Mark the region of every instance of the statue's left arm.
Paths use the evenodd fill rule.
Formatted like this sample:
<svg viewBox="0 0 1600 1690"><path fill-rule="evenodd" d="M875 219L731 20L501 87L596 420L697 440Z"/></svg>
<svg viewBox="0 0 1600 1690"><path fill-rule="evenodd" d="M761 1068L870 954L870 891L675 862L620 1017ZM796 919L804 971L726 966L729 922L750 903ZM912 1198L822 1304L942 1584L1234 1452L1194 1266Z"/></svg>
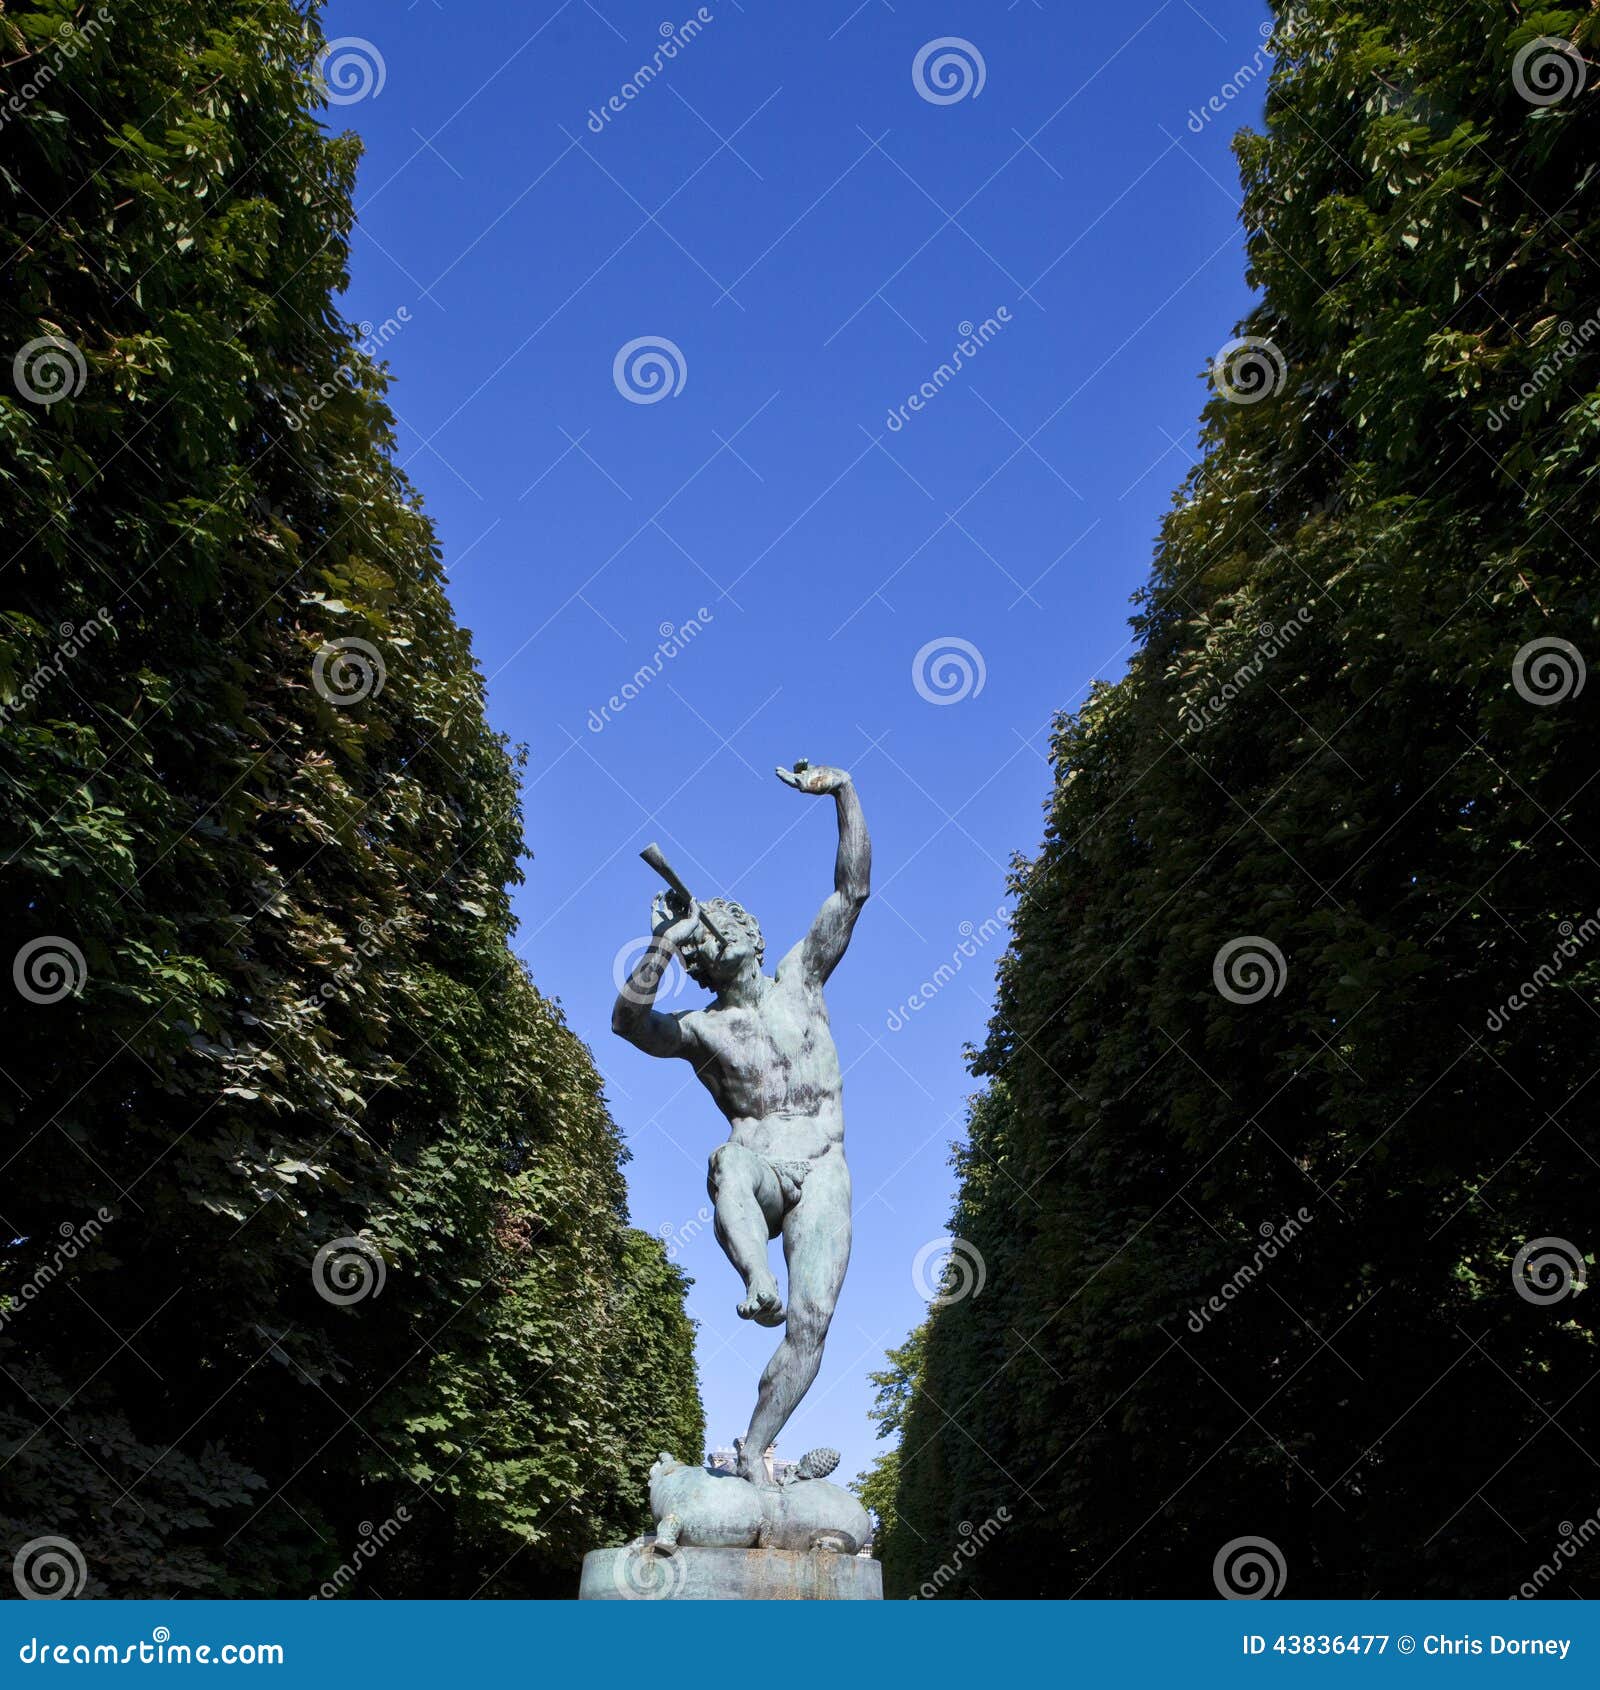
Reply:
<svg viewBox="0 0 1600 1690"><path fill-rule="evenodd" d="M834 767L805 765L793 770L777 768L778 777L796 790L819 796L830 795L835 799L840 834L835 867L835 890L820 908L807 935L796 948L805 975L818 984L825 982L845 953L856 922L870 892L871 844L861 806L849 772Z"/></svg>

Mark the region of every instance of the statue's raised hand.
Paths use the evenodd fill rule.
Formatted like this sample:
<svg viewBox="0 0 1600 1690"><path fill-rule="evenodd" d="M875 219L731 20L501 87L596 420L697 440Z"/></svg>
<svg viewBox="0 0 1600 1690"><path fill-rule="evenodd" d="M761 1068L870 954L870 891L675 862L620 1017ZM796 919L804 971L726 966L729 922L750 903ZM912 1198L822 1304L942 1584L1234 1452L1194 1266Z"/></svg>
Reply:
<svg viewBox="0 0 1600 1690"><path fill-rule="evenodd" d="M652 934L675 952L680 950L695 930L700 920L699 906L692 899L686 901L673 891L664 891L657 894L652 905Z"/></svg>
<svg viewBox="0 0 1600 1690"><path fill-rule="evenodd" d="M831 766L812 765L802 759L790 770L780 766L775 769L778 778L793 789L813 795L827 795L835 793L851 782L849 772Z"/></svg>

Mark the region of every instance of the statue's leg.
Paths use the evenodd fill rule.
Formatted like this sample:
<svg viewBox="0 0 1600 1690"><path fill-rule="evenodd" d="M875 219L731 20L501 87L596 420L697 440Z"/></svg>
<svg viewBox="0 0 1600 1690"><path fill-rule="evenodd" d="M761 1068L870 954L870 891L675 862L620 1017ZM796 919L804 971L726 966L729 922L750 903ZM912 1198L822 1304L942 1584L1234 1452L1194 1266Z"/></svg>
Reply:
<svg viewBox="0 0 1600 1690"><path fill-rule="evenodd" d="M783 1222L788 1278L788 1306L784 1338L763 1372L756 1408L740 1454L740 1472L753 1482L764 1483L763 1452L774 1442L814 1380L821 1363L824 1343L847 1267L851 1248L851 1180L841 1149L834 1148L816 1163L802 1186L800 1197Z"/></svg>
<svg viewBox="0 0 1600 1690"><path fill-rule="evenodd" d="M775 1175L764 1159L731 1140L719 1146L709 1161L708 1191L713 1200L715 1232L721 1247L744 1281L747 1297L736 1306L740 1316L767 1325L779 1325L784 1319L782 1300L769 1260L768 1245L781 1220L782 1200Z"/></svg>

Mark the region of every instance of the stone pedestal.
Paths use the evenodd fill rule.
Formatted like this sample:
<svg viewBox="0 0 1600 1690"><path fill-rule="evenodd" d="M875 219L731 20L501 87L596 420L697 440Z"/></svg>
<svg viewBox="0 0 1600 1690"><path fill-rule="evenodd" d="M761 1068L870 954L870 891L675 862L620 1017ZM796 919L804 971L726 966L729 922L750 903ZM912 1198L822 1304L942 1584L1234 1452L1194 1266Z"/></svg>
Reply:
<svg viewBox="0 0 1600 1690"><path fill-rule="evenodd" d="M583 1560L579 1600L882 1600L881 1566L878 1560L824 1550L804 1552L769 1549L681 1547L669 1552L656 1550L647 1542L590 1552Z"/></svg>

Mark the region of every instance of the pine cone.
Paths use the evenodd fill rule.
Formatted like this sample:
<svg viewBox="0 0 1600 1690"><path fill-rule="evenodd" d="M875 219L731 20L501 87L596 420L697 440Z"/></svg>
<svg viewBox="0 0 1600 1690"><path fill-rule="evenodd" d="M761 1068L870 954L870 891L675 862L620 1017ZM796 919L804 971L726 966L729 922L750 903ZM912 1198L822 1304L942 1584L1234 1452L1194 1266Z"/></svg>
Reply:
<svg viewBox="0 0 1600 1690"><path fill-rule="evenodd" d="M839 1464L841 1457L838 1451L827 1447L820 1447L807 1453L796 1463L795 1476L800 1479L822 1479L834 1471Z"/></svg>

